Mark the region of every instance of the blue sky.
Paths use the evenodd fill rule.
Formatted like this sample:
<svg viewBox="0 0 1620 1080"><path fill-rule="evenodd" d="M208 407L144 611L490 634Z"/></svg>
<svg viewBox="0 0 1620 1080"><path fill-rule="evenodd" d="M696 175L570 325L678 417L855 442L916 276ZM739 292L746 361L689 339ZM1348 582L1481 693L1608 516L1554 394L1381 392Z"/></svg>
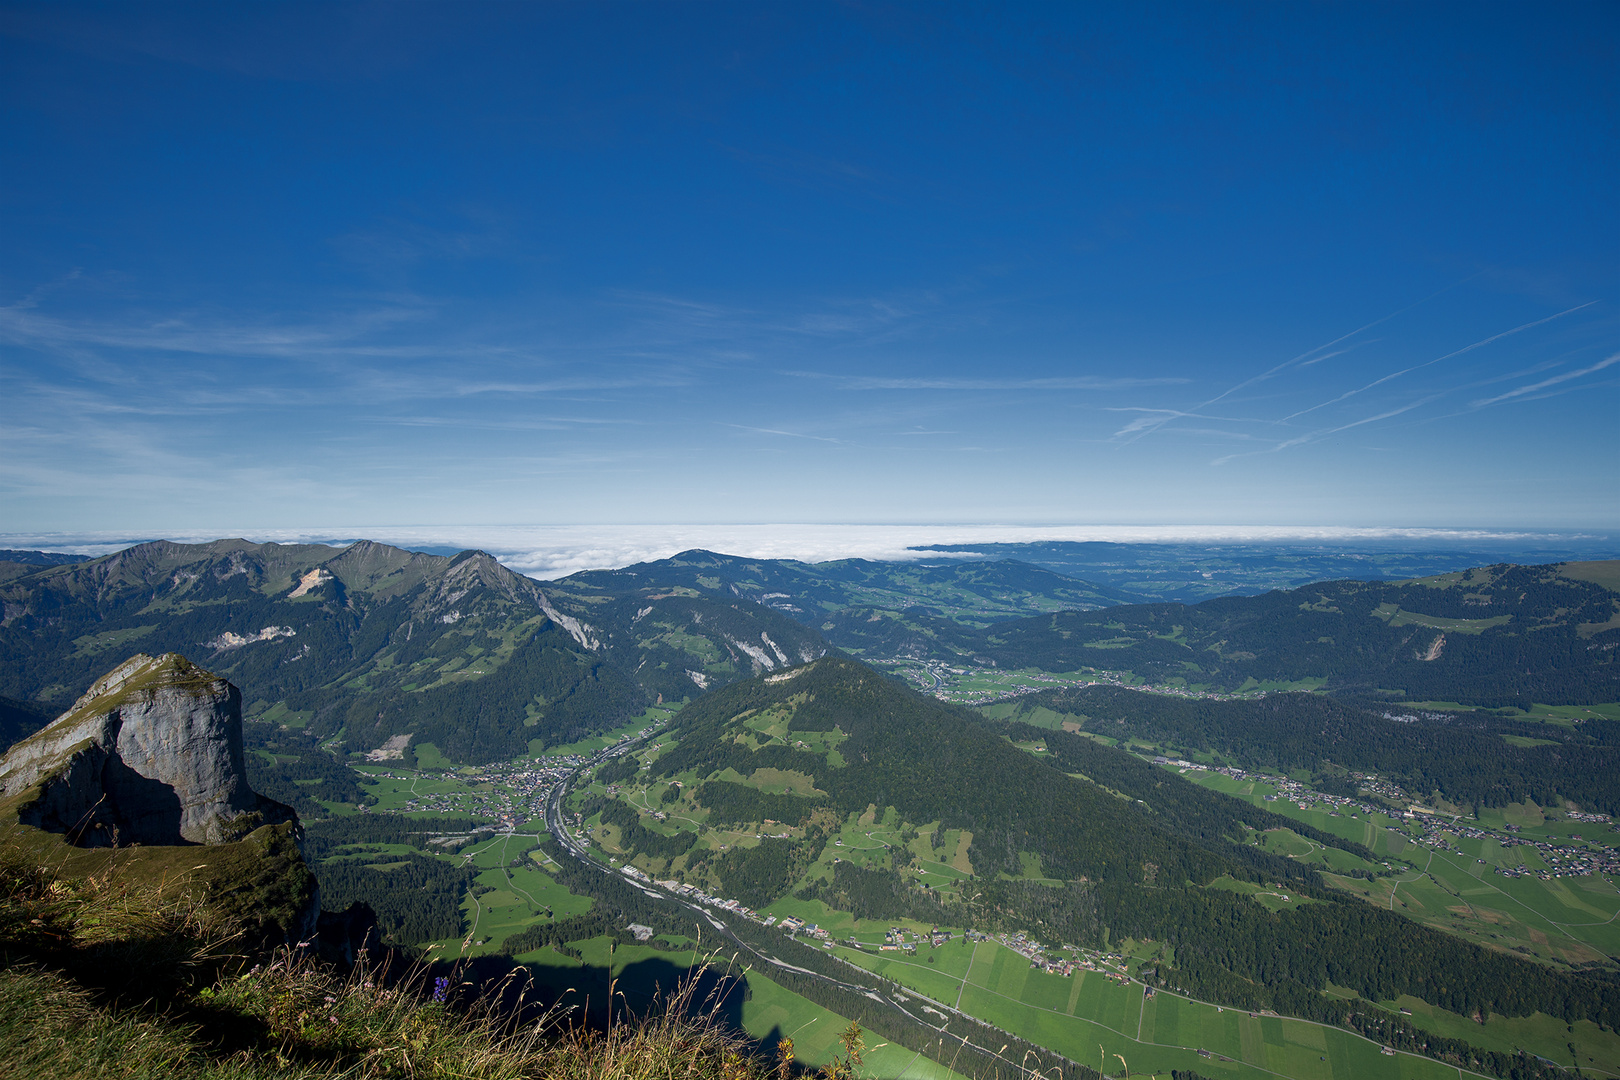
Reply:
<svg viewBox="0 0 1620 1080"><path fill-rule="evenodd" d="M1611 4L1426 5L474 4L76 4L0 5L0 378L0 532L261 533L276 529L743 522L1529 527L1620 528L1620 234L1615 197L1618 7Z"/></svg>

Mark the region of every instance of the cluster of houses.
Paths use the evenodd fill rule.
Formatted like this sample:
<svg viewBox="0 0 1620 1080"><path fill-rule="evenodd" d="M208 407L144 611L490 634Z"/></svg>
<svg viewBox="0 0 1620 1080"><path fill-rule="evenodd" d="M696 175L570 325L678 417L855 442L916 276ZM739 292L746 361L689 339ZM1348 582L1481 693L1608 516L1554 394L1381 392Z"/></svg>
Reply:
<svg viewBox="0 0 1620 1080"><path fill-rule="evenodd" d="M1532 869L1522 864L1518 867L1496 866L1494 872L1503 877L1536 877L1543 880L1599 874L1611 876L1620 875L1620 850L1567 845L1519 836L1520 827L1510 823L1505 826L1506 836L1459 820L1446 822L1431 810L1415 806L1413 816L1419 827L1414 841L1457 855L1467 854L1454 846L1457 838L1494 839L1505 849L1517 846L1534 848L1546 865L1546 869ZM1584 814L1578 819L1573 811L1569 816L1577 820L1596 819L1608 820L1607 815ZM1581 835L1575 834L1571 839L1582 840Z"/></svg>
<svg viewBox="0 0 1620 1080"><path fill-rule="evenodd" d="M814 923L808 923L804 920L794 916L788 916L781 919L779 926L790 933L797 933L802 932L825 942L830 947L830 933L825 929ZM766 926L777 924L776 916L771 916L764 921Z"/></svg>
<svg viewBox="0 0 1620 1080"><path fill-rule="evenodd" d="M547 787L576 769L583 759L577 755L562 755L515 763L495 763L455 774L454 779L472 790L411 794L398 810L402 812L425 812L446 815L463 815L492 820L507 829L515 829L531 819L543 816L542 799ZM367 769L368 777L384 777L406 782L421 781L420 774Z"/></svg>
<svg viewBox="0 0 1620 1080"><path fill-rule="evenodd" d="M926 942L933 948L937 948L949 942L953 937L952 933L935 927L925 934L892 925L886 932L884 941L879 947L880 951L902 951L910 955L915 955L919 944Z"/></svg>
<svg viewBox="0 0 1620 1080"><path fill-rule="evenodd" d="M1516 846L1532 846L1548 866L1545 870L1532 870L1522 865L1518 867L1496 867L1496 873L1507 877L1538 877L1543 880L1599 874L1611 877L1620 876L1620 851L1608 847L1594 848L1556 845L1546 841L1517 838L1507 838L1502 841L1503 847ZM1573 839L1583 839L1577 834Z"/></svg>
<svg viewBox="0 0 1620 1080"><path fill-rule="evenodd" d="M1351 774L1361 787L1392 802L1408 802L1407 810L1392 812L1345 797L1317 792L1292 779L1252 773L1232 766L1211 766L1158 754L1151 759L1156 764L1185 771L1202 770L1219 773L1241 781L1266 783L1277 787L1278 795L1264 797L1265 801L1285 800L1296 804L1301 809L1326 810L1334 817L1342 812L1383 813L1415 824L1415 834L1391 826L1387 828L1419 843L1460 856L1467 854L1455 846L1459 838L1498 840L1504 848L1519 845L1534 847L1548 866L1541 870L1497 866L1494 873L1507 877L1533 876L1545 879L1601 874L1611 876L1620 875L1620 850L1567 845L1503 835L1457 819L1448 820L1432 809L1410 801L1411 796L1397 785L1383 778L1363 773ZM1568 819L1584 823L1613 825L1610 815L1577 811L1567 812ZM1519 828L1510 824L1505 827L1509 833L1517 833ZM1571 839L1582 840L1578 833Z"/></svg>

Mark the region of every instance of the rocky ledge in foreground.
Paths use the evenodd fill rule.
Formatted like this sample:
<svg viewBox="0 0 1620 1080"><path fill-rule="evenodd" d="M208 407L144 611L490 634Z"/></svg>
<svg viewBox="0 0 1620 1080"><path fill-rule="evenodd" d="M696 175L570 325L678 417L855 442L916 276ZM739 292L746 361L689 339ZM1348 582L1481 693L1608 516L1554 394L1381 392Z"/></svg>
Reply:
<svg viewBox="0 0 1620 1080"><path fill-rule="evenodd" d="M191 894L245 927L251 937L268 942L308 940L315 932L320 908L316 883L298 848L302 828L293 809L253 792L246 777L242 739L241 696L236 687L174 653L156 657L137 655L101 678L65 713L0 757L0 857L46 867L75 878L102 875Z"/></svg>
<svg viewBox="0 0 1620 1080"><path fill-rule="evenodd" d="M0 758L0 800L38 787L37 796L18 805L18 822L59 834L78 847L119 847L134 843L147 845L216 844L239 839L257 827L296 821L292 808L254 793L248 784L243 756L239 690L173 652L156 658L138 654L101 678L64 714Z"/></svg>

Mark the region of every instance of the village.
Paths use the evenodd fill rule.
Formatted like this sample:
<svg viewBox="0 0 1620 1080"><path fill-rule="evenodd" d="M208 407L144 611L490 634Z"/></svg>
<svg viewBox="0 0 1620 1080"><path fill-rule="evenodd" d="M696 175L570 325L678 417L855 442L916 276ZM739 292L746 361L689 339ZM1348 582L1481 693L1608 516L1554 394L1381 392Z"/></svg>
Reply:
<svg viewBox="0 0 1620 1080"><path fill-rule="evenodd" d="M1412 795L1387 779L1365 773L1351 773L1358 786L1391 805L1377 806L1357 799L1319 792L1294 779L1253 772L1227 765L1210 765L1160 754L1152 757L1152 763L1186 772L1198 770L1216 773L1244 782L1264 783L1277 789L1277 794L1262 796L1263 802L1287 801L1302 810L1326 811L1331 816L1380 814L1409 823L1405 829L1392 824L1385 827L1429 848L1467 857L1456 845L1457 839L1494 840L1504 848L1523 846L1534 848L1548 868L1496 866L1494 872L1505 877L1533 876L1543 879L1594 875L1620 876L1620 848L1587 844L1583 834L1571 834L1570 839L1582 842L1582 846L1522 837L1521 827L1507 822L1501 831L1485 828L1456 814L1447 815L1415 801ZM1565 815L1571 821L1606 826L1615 831L1610 815L1569 810ZM1547 811L1548 820L1556 820L1556 811ZM1404 803L1406 810L1394 809Z"/></svg>

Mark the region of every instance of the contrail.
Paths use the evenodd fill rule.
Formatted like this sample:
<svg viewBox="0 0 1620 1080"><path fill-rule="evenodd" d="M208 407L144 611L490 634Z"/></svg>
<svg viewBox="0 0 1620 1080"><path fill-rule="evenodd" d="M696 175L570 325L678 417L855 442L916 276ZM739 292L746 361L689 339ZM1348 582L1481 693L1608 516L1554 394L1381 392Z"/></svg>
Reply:
<svg viewBox="0 0 1620 1080"><path fill-rule="evenodd" d="M1417 408L1443 397L1443 393L1429 395L1408 404L1391 409L1379 414L1327 429L1319 429L1260 450L1242 452L1226 455L1214 460L1210 464L1218 466L1236 458L1274 453L1366 424L1389 418Z"/></svg>
<svg viewBox="0 0 1620 1080"><path fill-rule="evenodd" d="M1503 338L1548 322L1597 303L1597 301L1591 301L1558 313L1499 333L1434 359L1382 377L1360 388L1348 391L1335 398L1282 418L1281 423L1339 402L1411 372L1463 354Z"/></svg>
<svg viewBox="0 0 1620 1080"><path fill-rule="evenodd" d="M1262 374L1241 382L1206 402L1196 407L1194 411L1204 408L1243 388L1263 380L1308 357L1327 349L1427 302L1435 297L1472 279L1477 273L1443 288L1411 304L1322 345L1316 347L1277 366Z"/></svg>
<svg viewBox="0 0 1620 1080"><path fill-rule="evenodd" d="M1442 288L1417 301L1358 328L1331 341L1313 348L1258 375L1242 381L1203 403L1193 407L1190 412L1196 413L1240 390L1265 380L1302 361L1417 307L1480 275L1476 273ZM1133 442L1170 422L1176 417L1167 417L1158 424L1144 427L1129 441Z"/></svg>
<svg viewBox="0 0 1620 1080"><path fill-rule="evenodd" d="M1493 404L1604 369L1620 361L1620 353L1616 353L1587 368L1554 376L1537 383L1518 388L1492 398L1471 402L1471 407L1480 408Z"/></svg>

